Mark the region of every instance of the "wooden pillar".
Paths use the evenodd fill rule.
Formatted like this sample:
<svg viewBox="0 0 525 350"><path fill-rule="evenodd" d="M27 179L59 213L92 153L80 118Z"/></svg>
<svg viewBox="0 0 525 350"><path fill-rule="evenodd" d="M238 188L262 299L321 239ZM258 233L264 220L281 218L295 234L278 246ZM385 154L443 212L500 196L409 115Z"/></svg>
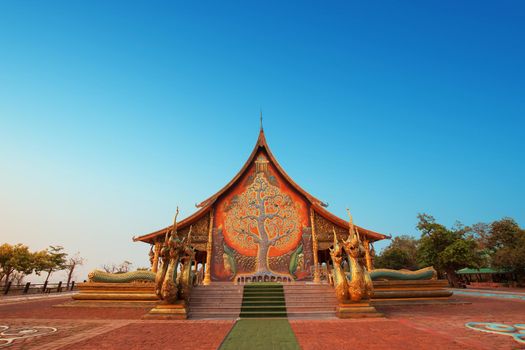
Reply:
<svg viewBox="0 0 525 350"><path fill-rule="evenodd" d="M367 270L370 271L373 269L372 256L371 258L370 249L370 244L371 244L368 239L365 239L364 242L365 250L365 254Z"/></svg>
<svg viewBox="0 0 525 350"><path fill-rule="evenodd" d="M372 242L370 242L370 251L371 261L371 265L372 271L375 268L374 265L376 254L374 247Z"/></svg>
<svg viewBox="0 0 525 350"><path fill-rule="evenodd" d="M211 264L212 254L213 234L212 236L213 228L213 222L214 216L213 207L210 212L210 219L208 236L208 240L206 249L207 253L206 260L206 265L205 274L203 282L204 285L209 285L211 282Z"/></svg>
<svg viewBox="0 0 525 350"><path fill-rule="evenodd" d="M154 246L154 256L152 266L152 272L156 273L158 270L159 260L159 256L161 248L161 244L159 241L155 241Z"/></svg>
<svg viewBox="0 0 525 350"><path fill-rule="evenodd" d="M318 257L318 242L315 227L314 213L313 208L310 208L310 218L312 229L312 242L314 266L314 277L313 282L316 283L320 283L320 275Z"/></svg>

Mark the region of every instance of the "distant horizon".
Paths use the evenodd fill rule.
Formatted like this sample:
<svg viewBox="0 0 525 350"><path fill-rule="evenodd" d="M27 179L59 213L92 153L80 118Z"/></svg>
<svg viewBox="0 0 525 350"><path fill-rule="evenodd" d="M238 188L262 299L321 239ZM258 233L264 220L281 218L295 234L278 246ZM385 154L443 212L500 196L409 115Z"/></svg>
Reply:
<svg viewBox="0 0 525 350"><path fill-rule="evenodd" d="M148 266L148 245L132 242L132 238L170 225L178 205L183 219L195 211L194 205L226 185L245 162L258 135L260 108L263 112L265 136L279 163L298 184L314 196L329 203L328 211L344 219L349 207L357 224L384 234L417 236L417 213L427 213L449 227L457 220L467 225L511 217L524 226L525 171L523 133L525 125L525 50L522 42L525 35L525 3L514 1L489 2L451 1L376 3L344 2L315 3L295 2L140 2L4 2L0 4L0 165L0 242L27 244L33 251L60 244L70 255L78 252L88 260L76 276L82 281L93 268L129 260L137 267ZM377 252L389 242L376 244Z"/></svg>

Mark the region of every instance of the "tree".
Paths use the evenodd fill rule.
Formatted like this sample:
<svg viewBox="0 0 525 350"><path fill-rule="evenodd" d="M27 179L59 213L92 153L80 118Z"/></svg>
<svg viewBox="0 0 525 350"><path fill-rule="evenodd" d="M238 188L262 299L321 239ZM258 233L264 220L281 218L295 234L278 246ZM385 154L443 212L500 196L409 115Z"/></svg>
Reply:
<svg viewBox="0 0 525 350"><path fill-rule="evenodd" d="M504 218L494 222L489 225L489 233L487 241L488 248L491 256L491 263L492 267L503 270L511 271L521 278L525 277L525 230L521 229L517 223L512 218Z"/></svg>
<svg viewBox="0 0 525 350"><path fill-rule="evenodd" d="M102 267L106 272L111 273L125 273L130 271L131 270L132 262L128 261L125 261L118 265L114 264L108 264L102 265Z"/></svg>
<svg viewBox="0 0 525 350"><path fill-rule="evenodd" d="M85 263L85 259L81 257L79 252L78 252L73 256L68 258L65 264L65 269L67 272L67 289L69 289L70 284L73 274L74 271L76 267L84 264Z"/></svg>
<svg viewBox="0 0 525 350"><path fill-rule="evenodd" d="M476 239L480 248L484 250L488 253L490 244L489 245L490 231L490 225L485 223L479 223L475 224L471 226L471 229L474 234L475 239Z"/></svg>
<svg viewBox="0 0 525 350"><path fill-rule="evenodd" d="M268 263L268 254L271 247L278 247L289 244L290 238L297 235L299 231L298 211L290 196L282 192L279 187L271 184L264 171L258 171L255 176L252 183L248 186L244 192L234 197L228 207L225 221L227 232L232 233L231 239L244 248L257 250L255 275L266 276L278 275L270 270Z"/></svg>
<svg viewBox="0 0 525 350"><path fill-rule="evenodd" d="M5 283L7 284L15 271L26 275L32 273L34 270L34 255L29 250L27 246L20 244L12 245L5 243L0 246L0 283L5 277Z"/></svg>
<svg viewBox="0 0 525 350"><path fill-rule="evenodd" d="M66 267L67 257L67 253L63 252L64 248L61 246L50 246L45 252L45 257L43 261L43 265L42 270L47 272L47 277L46 275L45 283L47 283L50 277L53 272L62 270Z"/></svg>
<svg viewBox="0 0 525 350"><path fill-rule="evenodd" d="M489 229L489 235L487 241L488 246L491 251L495 252L499 249L506 247L514 247L519 244L519 237L525 232L519 226L514 219L510 218L504 218L490 224Z"/></svg>
<svg viewBox="0 0 525 350"><path fill-rule="evenodd" d="M432 266L441 272L446 272L449 283L455 287L459 286L459 282L455 271L465 267L479 268L483 261L482 251L473 236L471 229L458 223L453 228L449 229L442 224L438 224L432 216L425 214L418 214L419 221L417 225L418 230L422 233L417 252L418 260L423 266Z"/></svg>
<svg viewBox="0 0 525 350"><path fill-rule="evenodd" d="M420 267L417 260L417 245L418 241L413 237L406 235L402 235L393 239L389 246L384 249L376 258L375 264L378 268L401 269L418 270Z"/></svg>
<svg viewBox="0 0 525 350"><path fill-rule="evenodd" d="M46 250L41 250L43 251L39 251L32 253L32 258L33 272L39 276L42 271L46 271L49 267L51 263L51 261L50 263L51 258L48 251Z"/></svg>
<svg viewBox="0 0 525 350"><path fill-rule="evenodd" d="M24 279L26 275L23 273L16 271L12 273L11 282L14 282L15 285L20 285L22 284Z"/></svg>

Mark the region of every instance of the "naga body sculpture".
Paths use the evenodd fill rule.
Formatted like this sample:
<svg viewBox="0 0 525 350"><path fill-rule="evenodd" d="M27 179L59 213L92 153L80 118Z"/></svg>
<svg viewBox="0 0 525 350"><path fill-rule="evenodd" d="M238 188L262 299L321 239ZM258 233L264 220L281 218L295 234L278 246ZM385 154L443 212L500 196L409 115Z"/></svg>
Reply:
<svg viewBox="0 0 525 350"><path fill-rule="evenodd" d="M340 246L337 240L337 236L334 230L334 249L330 248L330 255L334 268L332 272L332 276L334 281L335 295L338 301L341 303L348 299L348 281L346 280L346 276L341 265L343 258L343 247Z"/></svg>
<svg viewBox="0 0 525 350"><path fill-rule="evenodd" d="M330 254L333 264L333 269L332 274L334 287L337 300L341 303L345 302L348 298L348 284L346 276L341 265L343 258L343 249L341 245L339 245L335 231L334 232L334 249L330 248Z"/></svg>
<svg viewBox="0 0 525 350"><path fill-rule="evenodd" d="M195 254L192 248L186 246L183 252L182 258L180 259L181 263L181 272L177 280L178 289L179 293L179 299L188 301L194 281L194 275L192 269L192 263L194 259Z"/></svg>
<svg viewBox="0 0 525 350"><path fill-rule="evenodd" d="M369 274L363 263L364 259L365 251L360 239L357 229L353 224L352 218L349 211L349 235L347 239L342 241L342 246L338 241L335 229L333 229L334 239L333 249L330 249L330 253L333 264L333 279L337 299L341 302L347 301L358 302L371 299L373 291L373 285ZM349 258L350 273L346 274L343 270L341 266L343 255L343 250Z"/></svg>
<svg viewBox="0 0 525 350"><path fill-rule="evenodd" d="M347 240L343 241L343 247L348 256L350 265L350 271L348 285L348 290L350 299L355 302L363 300L368 300L371 298L373 289L372 281L366 267L361 264L362 258L364 255L364 249L360 241L357 230L354 235L349 237Z"/></svg>
<svg viewBox="0 0 525 350"><path fill-rule="evenodd" d="M142 270L135 271L123 273L109 273L104 271L98 270L94 270L88 274L89 282L114 283L120 283L143 282L151 282L155 280L156 274L150 271Z"/></svg>
<svg viewBox="0 0 525 350"><path fill-rule="evenodd" d="M178 207L177 209L172 230L167 229L165 240L160 252L161 262L155 278L156 285L155 292L159 298L169 304L173 304L179 299L187 299L192 285L191 266L194 256L194 252L190 245L191 235L191 226L187 237L181 239L178 235L176 221L178 213ZM181 274L177 275L178 266L182 263Z"/></svg>
<svg viewBox="0 0 525 350"><path fill-rule="evenodd" d="M405 270L381 269L377 269L370 271L370 275L373 281L374 280L433 280L437 279L437 271L432 267L427 267L415 271Z"/></svg>

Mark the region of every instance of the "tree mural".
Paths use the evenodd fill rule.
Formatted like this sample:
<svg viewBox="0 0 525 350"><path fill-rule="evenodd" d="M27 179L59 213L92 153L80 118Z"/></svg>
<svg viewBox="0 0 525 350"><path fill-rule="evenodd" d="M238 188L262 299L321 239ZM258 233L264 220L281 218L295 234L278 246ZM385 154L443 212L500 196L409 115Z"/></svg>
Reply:
<svg viewBox="0 0 525 350"><path fill-rule="evenodd" d="M255 174L252 182L243 193L233 197L228 206L225 221L226 229L230 233L229 238L237 245L248 251L256 252L256 270L252 276L285 277L291 277L286 274L277 273L270 270L268 260L271 246L278 251L283 250L295 239L300 232L300 221L297 207L290 196L282 192L279 188L268 181L266 172L260 171Z"/></svg>

